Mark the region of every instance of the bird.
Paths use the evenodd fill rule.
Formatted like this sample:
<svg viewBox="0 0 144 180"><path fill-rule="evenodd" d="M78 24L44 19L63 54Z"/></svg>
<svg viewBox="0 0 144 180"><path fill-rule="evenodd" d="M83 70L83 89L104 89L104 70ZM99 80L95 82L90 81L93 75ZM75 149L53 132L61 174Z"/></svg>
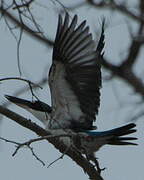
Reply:
<svg viewBox="0 0 144 180"><path fill-rule="evenodd" d="M102 24L102 29L99 41L96 46L91 33L89 33L89 26L86 26L86 20L79 25L77 25L78 17L79 16L75 15L70 22L70 17L68 13L66 13L64 20L60 14L58 20L58 25L55 39L53 48L52 63L48 75L49 73L48 81L50 89L51 97L51 111L47 113L50 119L48 125L48 129L61 129L59 128L68 129L66 128L72 129L75 131L86 130L90 130L94 129L93 123L96 119L98 112L100 104L101 73L101 62L103 54L102 52L104 45L104 21ZM28 109L34 114L38 101L29 103L26 101L6 96L9 100ZM41 107L43 108L42 104L43 103L39 102Z"/></svg>
<svg viewBox="0 0 144 180"><path fill-rule="evenodd" d="M52 63L48 75L48 83L50 88L51 98L51 106L39 100L34 101L30 101L13 96L5 95L8 100L25 109L30 112L44 124L47 129L52 129L56 130L61 129L70 129L79 135L74 141L75 146L83 152L87 157L87 159L91 160L97 164L94 154L97 151L104 145L108 144L113 145L136 145L136 143L130 142L138 138L124 136L136 132L135 125L134 123L130 123L121 127L110 130L98 132L94 124L99 111L100 103L100 90L102 86L101 68L104 52L105 38L104 29L105 19L102 23L102 28L99 40L97 43L93 40L92 35L89 31L89 26L86 25L86 20L83 21L77 26L78 18L76 14L72 19L67 12L63 20L62 15L59 15L56 35L53 48Z"/></svg>
<svg viewBox="0 0 144 180"><path fill-rule="evenodd" d="M78 150L83 154L85 154L87 159L88 160L93 162L97 168L98 173L101 174L101 171L105 169L106 168L100 168L99 162L95 156L95 154L99 149L105 145L138 145L135 143L130 141L137 140L137 138L135 137L128 137L124 135L129 135L136 132L136 124L132 123L128 124L120 127L105 131L89 130L81 130L77 133L78 135L73 138L73 144L76 148ZM47 104L43 102L38 100L33 102L13 96L5 95L6 98L11 102L23 108L31 113L45 125L45 126L47 130L48 121L50 121L50 115L52 111L52 107L51 107ZM70 147L72 141L67 142L66 140L66 145ZM60 131L60 133L62 133L63 134L64 133Z"/></svg>

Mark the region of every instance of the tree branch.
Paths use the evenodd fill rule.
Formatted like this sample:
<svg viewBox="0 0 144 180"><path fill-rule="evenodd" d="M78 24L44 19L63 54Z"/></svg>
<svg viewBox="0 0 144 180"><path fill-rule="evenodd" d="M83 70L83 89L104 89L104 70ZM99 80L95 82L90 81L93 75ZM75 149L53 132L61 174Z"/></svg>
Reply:
<svg viewBox="0 0 144 180"><path fill-rule="evenodd" d="M128 16L134 20L139 21L137 22L142 22L144 25L144 20L143 16L139 15L141 16L135 14L126 8L126 6L121 3L121 4L116 3L114 0L104 1L98 3L93 0L86 0L88 3L94 7L101 8L108 8L114 10L116 10L127 16Z"/></svg>
<svg viewBox="0 0 144 180"><path fill-rule="evenodd" d="M142 47L142 45L144 42L142 39L143 35L143 31L144 23L140 22L142 23L139 23L139 26L138 31L136 37L132 37L132 41L130 46L128 55L126 59L124 59L126 60L122 62L121 67L123 66L125 68L129 68L130 70L136 61L139 53Z"/></svg>
<svg viewBox="0 0 144 180"><path fill-rule="evenodd" d="M111 71L113 75L115 75L120 78L125 82L130 85L133 89L143 97L144 97L144 85L142 81L133 73L131 69L126 68L122 66L123 67L119 66L116 66L110 63L105 59L103 59L102 65L107 69Z"/></svg>
<svg viewBox="0 0 144 180"><path fill-rule="evenodd" d="M16 17L6 10L1 6L0 5L0 10L1 14L5 16L7 18L13 23L22 29L28 34L32 37L40 41L41 42L46 44L46 45L51 47L53 44L53 42L45 37L42 36L37 33L33 30L28 27L28 26L17 19L17 17Z"/></svg>
<svg viewBox="0 0 144 180"><path fill-rule="evenodd" d="M87 173L90 179L95 180L103 180L103 179L96 170L94 166L83 157L79 152L72 148L69 148L66 152L67 146L60 141L58 141L60 140L55 138L53 139L49 139L48 141L54 145L56 149L58 149L61 153L65 153L67 155L77 164L83 169L85 173ZM51 135L51 132L49 132L39 126L35 123L34 123L30 120L28 120L22 116L0 105L0 113L4 115L12 120L16 122L22 126L29 129L34 132L38 135L40 136L44 136Z"/></svg>

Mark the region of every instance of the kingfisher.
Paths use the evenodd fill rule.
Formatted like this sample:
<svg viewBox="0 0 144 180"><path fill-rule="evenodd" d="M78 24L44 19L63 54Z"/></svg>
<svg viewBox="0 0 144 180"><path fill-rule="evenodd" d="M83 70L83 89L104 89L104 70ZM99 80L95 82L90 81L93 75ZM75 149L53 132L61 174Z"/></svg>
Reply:
<svg viewBox="0 0 144 180"><path fill-rule="evenodd" d="M53 48L52 64L50 68L49 73L48 81L50 89L51 97L51 106L39 100L35 101L30 101L16 97L7 95L5 96L8 100L25 109L30 112L45 125L46 129L55 129L53 130L62 129L70 129L75 132L81 135L81 138L76 141L75 145L80 148L81 148L82 152L86 154L92 160L94 156L93 153L97 151L101 147L106 144L115 145L135 145L137 144L130 141L137 139L134 137L130 137L124 136L136 132L135 126L134 122L121 127L110 130L98 132L93 124L96 119L96 115L98 114L100 103L100 89L102 84L101 71L101 65L103 58L104 38L105 40L104 31L104 20L102 23L102 28L99 40L96 44L94 40L93 41L92 35L89 31L89 26L86 25L86 21L84 21L79 25L77 25L78 17L76 14L72 19L67 12L64 19L59 15L56 35Z"/></svg>

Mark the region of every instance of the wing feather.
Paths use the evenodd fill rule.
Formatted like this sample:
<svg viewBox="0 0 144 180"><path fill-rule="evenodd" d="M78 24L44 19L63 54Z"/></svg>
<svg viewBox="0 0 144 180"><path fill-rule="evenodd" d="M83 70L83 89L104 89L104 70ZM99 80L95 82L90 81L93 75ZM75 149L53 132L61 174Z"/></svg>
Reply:
<svg viewBox="0 0 144 180"><path fill-rule="evenodd" d="M73 18L69 28L67 30L65 34L65 36L62 41L61 43L61 47L63 47L64 48L67 44L69 40L69 39L71 36L71 35L73 32L77 24L77 18L78 20L77 15L75 15L74 18ZM62 49L62 51L63 51L63 50Z"/></svg>
<svg viewBox="0 0 144 180"><path fill-rule="evenodd" d="M98 112L100 101L101 76L101 60L103 55L102 51L104 46L104 20L102 26L102 30L99 42L95 50L95 44L92 38L92 34L89 32L89 28L86 24L86 21L84 21L77 27L77 20L78 18L76 14L71 22L68 13L66 13L65 17L63 22L61 15L59 16L58 25L53 52L53 64L57 64L61 63L63 68L64 68L64 78L69 85L69 87L73 93L76 97L75 99L79 104L78 108L82 111L85 117L82 125L81 123L82 128L91 129L93 121L97 118L95 116Z"/></svg>

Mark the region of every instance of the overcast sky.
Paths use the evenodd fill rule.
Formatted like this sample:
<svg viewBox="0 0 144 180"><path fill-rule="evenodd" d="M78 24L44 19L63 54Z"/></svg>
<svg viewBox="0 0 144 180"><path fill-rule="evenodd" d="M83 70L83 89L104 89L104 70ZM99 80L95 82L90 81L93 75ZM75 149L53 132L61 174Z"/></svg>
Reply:
<svg viewBox="0 0 144 180"><path fill-rule="evenodd" d="M32 144L34 150L38 157L46 163L45 167L33 157L29 149L25 148L20 149L16 156L12 157L15 147L14 145L5 142L1 142L0 147L0 171L0 175L1 179L10 180L18 180L33 179L37 180L42 179L62 179L67 180L80 179L87 180L88 176L68 157L66 156L61 160L58 161L49 168L46 167L61 155L53 146L45 141ZM143 126L144 122L140 119L137 123L138 132L134 135L140 139L137 142L139 146L122 147L108 146L103 147L97 154L101 167L105 167L107 168L102 174L105 180L144 180L144 175L143 171L144 163L144 157ZM91 32L100 31L101 18L105 16L107 24L105 32L106 39L105 42L105 56L112 60L117 64L121 61L119 60L126 55L126 48L129 44L130 38L126 22L127 18L126 17L104 11L94 10L90 8L83 7L70 13L72 17L76 13L79 18L79 22L86 19L90 27ZM132 110L130 106L126 105L139 97L134 94L131 99L129 99L131 91L125 84L118 79L111 82L103 82L100 112L96 124L99 130L104 130L126 124ZM24 34L23 35L20 48L20 61L23 77L35 82L39 81L43 77L47 76L51 61L51 53L53 52L44 45ZM10 33L3 20L0 23L0 52L1 56L0 63L0 78L16 76L19 76L16 52L16 42ZM49 3L45 9L37 5L33 11L41 25L45 33L54 40L58 20L56 11L59 6L57 4ZM11 120L4 117L0 129L2 137L19 142L23 142L36 137L36 135L27 129L20 126ZM1 103L5 102L4 94L8 94L11 95L25 85L23 82L11 81L6 81L0 85L0 101ZM50 104L50 98L48 86L47 85L41 90L36 92L37 96L43 101ZM9 108L18 113L42 125L32 116L20 108L12 104ZM31 92L24 93L20 96L31 100ZM103 77L107 74L103 69ZM132 24L135 29L137 24ZM139 66L141 70L140 63Z"/></svg>

